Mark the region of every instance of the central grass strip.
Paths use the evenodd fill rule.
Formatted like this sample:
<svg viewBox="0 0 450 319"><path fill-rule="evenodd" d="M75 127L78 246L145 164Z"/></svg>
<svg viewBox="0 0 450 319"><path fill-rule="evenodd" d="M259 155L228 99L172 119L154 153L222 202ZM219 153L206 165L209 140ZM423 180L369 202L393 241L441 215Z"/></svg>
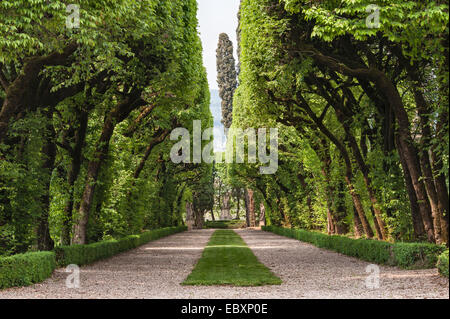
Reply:
<svg viewBox="0 0 450 319"><path fill-rule="evenodd" d="M213 234L200 259L192 272L182 284L185 285L222 285L251 286L274 285L281 284L282 281L271 272L267 267L260 263L256 257L240 236L232 230L217 230Z"/></svg>

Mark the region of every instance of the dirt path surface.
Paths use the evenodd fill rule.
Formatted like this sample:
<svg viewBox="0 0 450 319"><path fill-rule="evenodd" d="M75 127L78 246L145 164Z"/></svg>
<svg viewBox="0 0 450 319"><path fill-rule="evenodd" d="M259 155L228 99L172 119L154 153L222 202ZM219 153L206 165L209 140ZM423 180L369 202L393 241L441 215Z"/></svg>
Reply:
<svg viewBox="0 0 450 319"><path fill-rule="evenodd" d="M250 287L203 287L181 286L180 284L193 269L211 235L214 230L200 230L173 235L147 244L131 251L116 256L81 268L80 288L74 289L66 288L65 282L68 275L63 268L56 270L53 276L42 283L28 287L7 289L0 292L0 298L231 298L268 298L436 298L449 298L449 280L439 276L436 269L415 271L408 271L390 267L380 267L380 289L367 289L365 282L367 277L366 268L369 263L317 248L311 245L270 233L253 230L237 230L259 259L283 280L283 284L278 286Z"/></svg>

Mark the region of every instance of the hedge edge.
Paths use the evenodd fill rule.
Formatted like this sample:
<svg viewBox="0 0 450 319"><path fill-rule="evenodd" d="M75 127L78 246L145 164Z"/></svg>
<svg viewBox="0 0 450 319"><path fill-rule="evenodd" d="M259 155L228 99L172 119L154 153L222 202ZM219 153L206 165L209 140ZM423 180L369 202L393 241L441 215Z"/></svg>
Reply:
<svg viewBox="0 0 450 319"><path fill-rule="evenodd" d="M438 270L441 275L446 277L449 278L449 251L448 249L442 253L439 257L437 265Z"/></svg>
<svg viewBox="0 0 450 319"><path fill-rule="evenodd" d="M86 245L79 245L55 247L54 251L37 252L33 252L4 257L0 257L0 289L4 289L12 287L28 286L43 281L51 276L54 270L58 267L62 267L71 264L84 265L102 259L107 258L124 251L132 249L154 240L187 230L186 226L180 226L153 230L145 232L140 235L132 235L116 240L104 241Z"/></svg>
<svg viewBox="0 0 450 319"><path fill-rule="evenodd" d="M183 226L174 227L158 229L146 232L140 235L132 235L116 240L109 240L86 245L81 245L61 246L55 248L56 258L58 266L66 266L72 264L80 265L78 266L89 264L98 260L104 259L125 251L135 248L153 240L177 233L187 230L187 227Z"/></svg>
<svg viewBox="0 0 450 319"><path fill-rule="evenodd" d="M393 266L397 266L404 269L422 269L435 268L440 254L442 254L446 248L438 245L426 243L392 243L381 241L365 239L352 239L344 236L330 235L297 229L284 228L273 226L263 226L262 230L310 243L320 248L324 248L366 261ZM448 271L448 253L447 255L447 273Z"/></svg>
<svg viewBox="0 0 450 319"><path fill-rule="evenodd" d="M17 254L17 255L0 258L0 289L18 286L27 286L45 280L51 276L56 266L55 252L31 252L33 253Z"/></svg>

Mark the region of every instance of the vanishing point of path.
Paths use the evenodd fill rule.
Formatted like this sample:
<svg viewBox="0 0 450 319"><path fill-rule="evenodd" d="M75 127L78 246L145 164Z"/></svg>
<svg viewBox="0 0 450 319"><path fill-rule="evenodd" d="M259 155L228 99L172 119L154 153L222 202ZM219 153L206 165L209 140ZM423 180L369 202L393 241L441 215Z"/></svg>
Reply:
<svg viewBox="0 0 450 319"><path fill-rule="evenodd" d="M28 287L7 289L0 292L0 299L5 298L169 298L173 299L184 298L221 298L234 299L245 298L254 299L261 298L265 299L334 298L449 298L449 280L439 276L436 269L426 270L403 270L391 267L380 266L380 289L367 289L365 283L367 277L366 268L369 263L329 251L317 248L311 245L270 233L254 230L236 230L261 261L283 280L283 284L278 286L248 287L181 286L180 284L192 270L214 230L198 230L178 234L154 241L135 249L81 268L81 287L77 289L66 288L65 283L68 274L62 269L56 270L53 276L42 283Z"/></svg>

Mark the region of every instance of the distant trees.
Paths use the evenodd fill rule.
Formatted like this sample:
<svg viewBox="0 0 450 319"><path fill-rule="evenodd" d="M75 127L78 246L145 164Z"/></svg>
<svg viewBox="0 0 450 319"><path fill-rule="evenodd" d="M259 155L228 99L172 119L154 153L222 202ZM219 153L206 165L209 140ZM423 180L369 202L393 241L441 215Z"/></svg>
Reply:
<svg viewBox="0 0 450 319"><path fill-rule="evenodd" d="M219 37L218 47L216 52L217 62L217 81L219 88L219 94L222 101L222 122L224 125L225 129L229 129L232 123L233 101L234 92L237 86L237 77L235 61L233 54L233 45L227 34L221 33Z"/></svg>
<svg viewBox="0 0 450 319"><path fill-rule="evenodd" d="M237 71L233 54L233 44L226 33L219 34L219 41L217 51L217 66L218 76L217 80L219 87L219 94L222 100L222 122L224 125L226 133L233 123L233 101L234 93L238 85L237 78ZM247 226L251 227L255 227L256 223L255 218L255 207L252 189L246 189L244 193L244 200L246 211ZM223 201L222 210L223 214L223 218L231 218L230 212L230 208L232 197L232 193L240 193L242 189L232 189L222 195ZM238 208L240 204L240 196L236 197ZM240 40L238 28L237 32L238 36L238 41ZM238 44L238 55L239 53L239 42Z"/></svg>

